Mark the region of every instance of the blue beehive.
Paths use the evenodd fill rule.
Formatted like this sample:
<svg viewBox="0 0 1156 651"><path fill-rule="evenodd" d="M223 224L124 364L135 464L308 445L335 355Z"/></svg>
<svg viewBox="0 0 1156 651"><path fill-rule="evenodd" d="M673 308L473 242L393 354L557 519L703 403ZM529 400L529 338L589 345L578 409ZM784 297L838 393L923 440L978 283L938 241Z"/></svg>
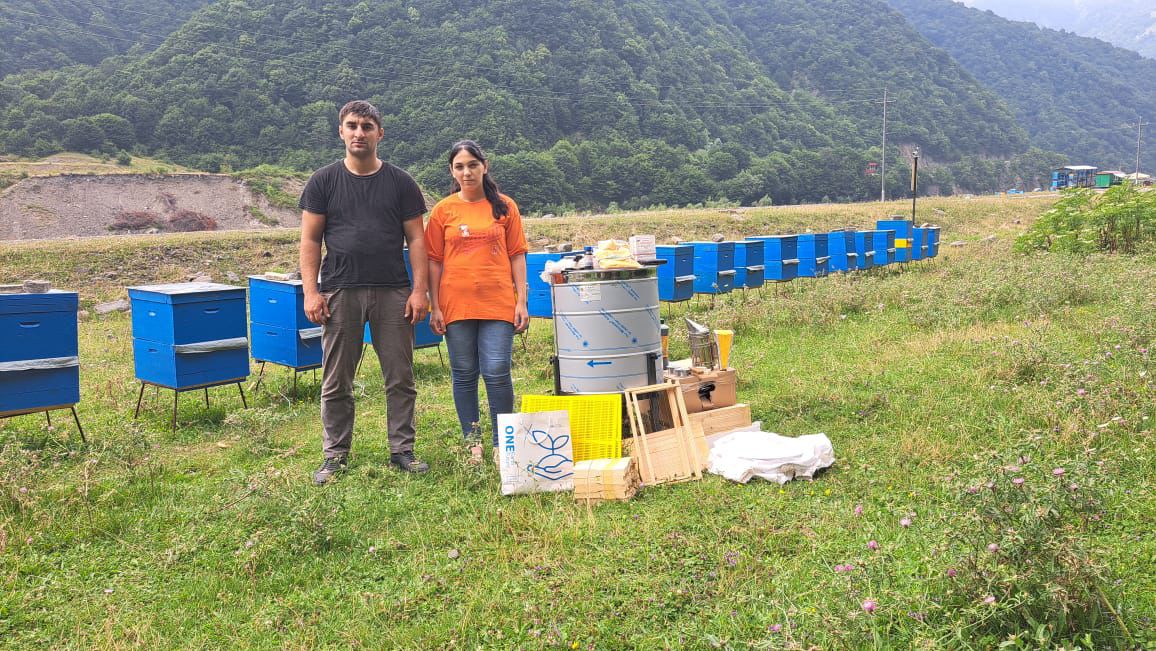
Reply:
<svg viewBox="0 0 1156 651"><path fill-rule="evenodd" d="M414 348L423 348L439 345L443 337L433 332L430 326L430 317L428 314L423 320L417 323L414 327ZM404 248L403 253L404 261L409 278L412 284L412 269L411 267L408 248ZM371 345L372 343L369 337L368 323L364 336L364 342Z"/></svg>
<svg viewBox="0 0 1156 651"><path fill-rule="evenodd" d="M894 261L901 262L906 262L912 259L912 249L913 241L912 223L908 220L896 219L889 220L878 220L876 227L879 230L888 230L894 232L893 240L894 242L891 248L895 249Z"/></svg>
<svg viewBox="0 0 1156 651"><path fill-rule="evenodd" d="M927 229L928 243L928 257L936 257L938 254L940 242L940 226L932 226Z"/></svg>
<svg viewBox="0 0 1156 651"><path fill-rule="evenodd" d="M78 293L53 290L46 293L0 295L0 416L74 405L80 400L77 321Z"/></svg>
<svg viewBox="0 0 1156 651"><path fill-rule="evenodd" d="M273 281L258 276L249 276L250 317L250 333L253 358L259 361L274 363L300 370L319 367L322 360L321 327L309 321L305 314L302 280Z"/></svg>
<svg viewBox="0 0 1156 651"><path fill-rule="evenodd" d="M539 277L544 270L547 262L560 260L568 254L564 253L532 252L526 254L528 290L528 312L531 317L542 318L552 318L553 312L550 284Z"/></svg>
<svg viewBox="0 0 1156 651"><path fill-rule="evenodd" d="M764 257L765 242L761 240L734 241L735 251L735 286L746 289L762 287L764 283L765 272Z"/></svg>
<svg viewBox="0 0 1156 651"><path fill-rule="evenodd" d="M799 277L823 277L827 275L829 270L828 239L826 233L814 234L815 233L799 234L798 239Z"/></svg>
<svg viewBox="0 0 1156 651"><path fill-rule="evenodd" d="M717 294L728 293L733 289L735 272L734 263L734 242L688 242L693 248L694 289L695 293L709 294Z"/></svg>
<svg viewBox="0 0 1156 651"><path fill-rule="evenodd" d="M177 283L160 285L131 287L128 291L132 307L133 346L136 377L142 381L178 390L220 384L240 382L249 375L249 361L244 288L212 283Z"/></svg>
<svg viewBox="0 0 1156 651"><path fill-rule="evenodd" d="M828 252L830 257L829 266L831 272L848 272L856 269L857 254L855 248L854 232L848 231L833 231L828 234Z"/></svg>
<svg viewBox="0 0 1156 651"><path fill-rule="evenodd" d="M775 235L771 236L749 236L746 240L759 240L764 242L764 253L765 279L780 282L789 281L798 277L798 269L799 261L797 251L797 235Z"/></svg>
<svg viewBox="0 0 1156 651"><path fill-rule="evenodd" d="M665 264L659 265L657 269L657 275L660 301L677 302L688 300L693 296L695 279L694 266L694 247L690 245L657 245L656 250L657 259L665 260Z"/></svg>
<svg viewBox="0 0 1156 651"><path fill-rule="evenodd" d="M912 229L913 234L911 242L909 244L911 260L916 261L926 258L926 229L920 227L916 227Z"/></svg>
<svg viewBox="0 0 1156 651"><path fill-rule="evenodd" d="M873 268L875 264L874 235L875 231L857 231L853 233L854 241L854 249L857 257L855 259L857 269L864 270Z"/></svg>
<svg viewBox="0 0 1156 651"><path fill-rule="evenodd" d="M441 335L434 333L430 325L430 317L428 316L414 326L414 348L417 349L429 347L438 346L443 339ZM367 345L372 345L371 331L368 323L364 325L363 343Z"/></svg>
<svg viewBox="0 0 1156 651"><path fill-rule="evenodd" d="M877 230L870 231L873 235L873 244L875 252L875 266L883 266L897 262L896 254L895 239L896 231L892 230Z"/></svg>

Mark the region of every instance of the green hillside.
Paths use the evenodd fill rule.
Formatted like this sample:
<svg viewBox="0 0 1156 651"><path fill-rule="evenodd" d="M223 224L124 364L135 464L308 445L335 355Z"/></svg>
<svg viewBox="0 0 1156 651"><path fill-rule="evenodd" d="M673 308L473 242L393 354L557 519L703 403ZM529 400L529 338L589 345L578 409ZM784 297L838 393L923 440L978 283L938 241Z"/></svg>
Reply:
<svg viewBox="0 0 1156 651"><path fill-rule="evenodd" d="M50 70L76 64L96 64L110 56L125 53L139 45L139 50L146 51L160 44L166 36L181 26L196 9L208 4L212 0L119 0L114 3L88 2L84 0L24 0L18 3L0 3L0 40L4 45L0 50L0 76L31 70Z"/></svg>
<svg viewBox="0 0 1156 651"><path fill-rule="evenodd" d="M1004 104L908 26L885 3L823 0L810 3L670 0L497 2L481 4L439 0L348 4L234 0L208 5L154 51L124 59L122 64L9 77L0 88L0 148L21 155L42 155L61 149L147 152L208 170L274 163L310 170L340 155L334 132L336 107L351 97L368 97L386 111L384 156L413 170L426 187L439 189L449 182L441 158L454 139L472 136L493 152L500 182L528 208L686 205L710 200L791 202L867 198L878 194L879 179L862 174L868 161L879 159L881 93L885 85L894 95L889 184L896 195L907 185L898 145L920 145L931 159L949 163L967 157L1004 159L1026 149L1026 137ZM851 17L867 15L877 24L864 30Z"/></svg>
<svg viewBox="0 0 1156 651"><path fill-rule="evenodd" d="M1011 105L1020 123L1030 132L1033 145L1067 154L1074 162L1131 171L1135 164L1136 128L1132 127L1140 116L1156 117L1156 61L1097 40L1012 21L947 0L887 0L903 12L916 28ZM1156 166L1156 148L1148 147L1141 164L1149 170Z"/></svg>

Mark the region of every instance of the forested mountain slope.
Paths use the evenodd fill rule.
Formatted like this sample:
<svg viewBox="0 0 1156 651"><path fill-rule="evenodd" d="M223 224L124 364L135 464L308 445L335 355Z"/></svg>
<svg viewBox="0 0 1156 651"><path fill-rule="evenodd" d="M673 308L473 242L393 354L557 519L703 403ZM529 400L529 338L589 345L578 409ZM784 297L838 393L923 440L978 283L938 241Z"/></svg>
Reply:
<svg viewBox="0 0 1156 651"><path fill-rule="evenodd" d="M1074 162L1130 170L1134 167L1136 132L1134 125L1139 117L1156 118L1156 61L1097 40L1012 21L947 0L887 0L906 15L912 24L1012 106L1021 124L1029 131L1033 145L1069 155ZM1141 164L1150 169L1156 167L1156 148L1148 147Z"/></svg>
<svg viewBox="0 0 1156 651"><path fill-rule="evenodd" d="M1033 22L1042 26L1058 30L1066 30L1084 36L1096 38L1139 53L1156 60L1156 4L1149 0L1018 0L1011 2L1004 0L964 0L967 5L984 10L990 10L999 15L1012 20Z"/></svg>
<svg viewBox="0 0 1156 651"><path fill-rule="evenodd" d="M159 45L166 36L181 26L194 11L213 0L44 0L20 0L0 3L0 77L13 73L29 70L49 70L75 64L95 64L110 56L127 52L135 46L147 51Z"/></svg>
<svg viewBox="0 0 1156 651"><path fill-rule="evenodd" d="M210 170L275 162L306 170L338 157L334 112L349 97L368 97L386 112L383 155L414 170L427 187L438 189L448 181L441 158L455 139L472 136L492 151L503 184L530 207L680 204L723 198L750 203L763 198L783 202L875 196L879 180L862 174L867 160L878 160L883 86L894 96L891 145L917 145L944 163L965 157L1006 158L1026 149L1026 137L1003 102L932 46L881 0L748 1L732 0L499 0L483 3L449 0L358 2L267 0L222 0L205 7L154 51L94 67L8 77L0 87L0 147L9 152L38 155L62 148L142 151ZM891 150L890 184L897 193L907 184L896 147Z"/></svg>

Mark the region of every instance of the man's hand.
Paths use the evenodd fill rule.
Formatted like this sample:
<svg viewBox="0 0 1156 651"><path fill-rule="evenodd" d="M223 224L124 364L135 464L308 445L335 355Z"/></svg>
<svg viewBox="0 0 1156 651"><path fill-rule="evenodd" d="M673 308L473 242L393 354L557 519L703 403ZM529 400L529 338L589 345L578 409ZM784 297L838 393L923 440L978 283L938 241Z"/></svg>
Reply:
<svg viewBox="0 0 1156 651"><path fill-rule="evenodd" d="M429 312L430 305L427 293L424 291L414 291L410 295L405 308L405 317L410 321L411 325L415 325L426 317Z"/></svg>
<svg viewBox="0 0 1156 651"><path fill-rule="evenodd" d="M304 310L309 320L318 325L325 325L330 317L330 311L326 297L319 292L314 293L306 293L304 300Z"/></svg>

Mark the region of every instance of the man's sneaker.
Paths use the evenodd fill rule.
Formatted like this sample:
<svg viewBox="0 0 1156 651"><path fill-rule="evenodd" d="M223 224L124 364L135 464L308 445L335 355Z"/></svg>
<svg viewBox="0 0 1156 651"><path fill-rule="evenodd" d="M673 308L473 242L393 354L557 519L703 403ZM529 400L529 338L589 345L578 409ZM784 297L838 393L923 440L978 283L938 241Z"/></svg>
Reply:
<svg viewBox="0 0 1156 651"><path fill-rule="evenodd" d="M324 485L338 474L346 471L348 465L346 457L333 457L325 459L321 465L313 475L313 480L316 485Z"/></svg>
<svg viewBox="0 0 1156 651"><path fill-rule="evenodd" d="M429 465L426 463L417 459L412 451L407 451L398 453L392 453L390 457L390 463L402 471L416 473L426 473L429 469Z"/></svg>

